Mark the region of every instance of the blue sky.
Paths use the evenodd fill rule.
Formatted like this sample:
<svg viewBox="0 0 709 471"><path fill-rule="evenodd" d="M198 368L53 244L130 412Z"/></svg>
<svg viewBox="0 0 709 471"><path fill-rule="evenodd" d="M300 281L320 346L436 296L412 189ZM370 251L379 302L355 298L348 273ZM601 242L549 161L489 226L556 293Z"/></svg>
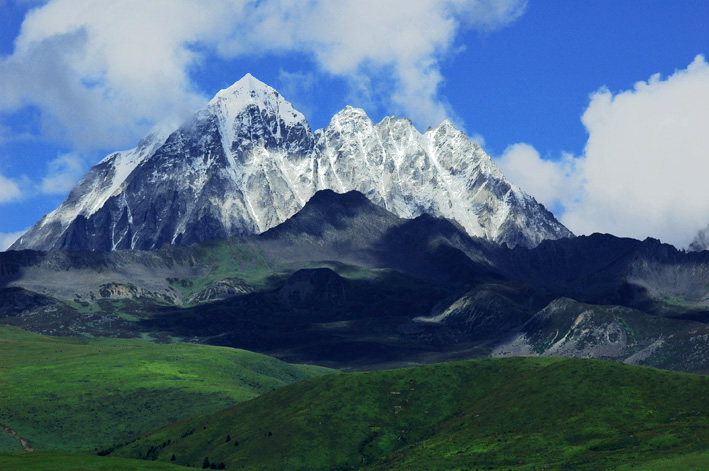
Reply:
<svg viewBox="0 0 709 471"><path fill-rule="evenodd" d="M314 129L326 126L331 116L348 104L363 108L375 122L388 115L409 116L422 131L447 117L485 148L510 180L548 206L574 233L608 232L641 239L650 236L684 247L709 221L709 145L709 67L703 57L709 53L709 1L609 0L577 1L349 0L282 0L197 2L190 0L106 0L99 2L76 0L0 0L0 247L60 204L87 169L112 151L133 147L154 126L174 127L219 91L248 72L277 89L305 115Z"/></svg>

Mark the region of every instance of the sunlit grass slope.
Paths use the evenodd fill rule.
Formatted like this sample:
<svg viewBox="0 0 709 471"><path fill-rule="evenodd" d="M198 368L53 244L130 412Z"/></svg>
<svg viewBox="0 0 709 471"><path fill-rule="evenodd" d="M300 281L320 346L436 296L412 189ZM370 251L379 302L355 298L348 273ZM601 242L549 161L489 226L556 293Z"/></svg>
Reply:
<svg viewBox="0 0 709 471"><path fill-rule="evenodd" d="M709 446L709 378L600 361L557 358L508 358L432 365L408 369L334 375L310 379L278 390L213 415L177 423L112 451L112 456L169 460L174 455L177 464L223 463L227 469L260 470L329 470L338 469L395 470L558 470L643 469L660 469L684 463L700 466L686 469L705 469Z"/></svg>
<svg viewBox="0 0 709 471"><path fill-rule="evenodd" d="M37 449L92 450L165 425L176 420L216 411L255 397L260 394L327 371L318 367L291 365L263 355L241 350L190 344L160 345L137 340L60 338L35 335L12 327L0 327L0 423L10 427ZM18 449L17 441L1 430L0 448L7 451Z"/></svg>

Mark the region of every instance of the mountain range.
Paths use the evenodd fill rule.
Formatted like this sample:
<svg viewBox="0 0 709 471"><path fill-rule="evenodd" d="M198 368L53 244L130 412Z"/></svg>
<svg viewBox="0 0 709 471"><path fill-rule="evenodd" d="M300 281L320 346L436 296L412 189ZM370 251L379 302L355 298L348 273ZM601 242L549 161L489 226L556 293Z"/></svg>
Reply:
<svg viewBox="0 0 709 471"><path fill-rule="evenodd" d="M448 121L421 134L406 119L386 118L375 126L362 110L349 107L335 115L327 128L313 132L304 117L276 91L247 74L172 133L147 135L134 150L112 153L88 172L58 209L43 218L0 257L0 469L141 469L446 470L709 469L707 378L709 371L709 253L703 233L689 253L651 238L642 241L601 234L575 237L533 198L506 180L487 154Z"/></svg>
<svg viewBox="0 0 709 471"><path fill-rule="evenodd" d="M172 133L147 135L133 150L112 153L89 171L58 209L45 216L11 246L10 250L78 250L157 249L166 244L186 244L218 238L262 233L290 218L319 190L359 191L376 204L401 217L410 218L424 214L445 217L460 224L468 234L511 246L534 247L543 240L573 236L539 203L507 180L483 150L447 121L421 135L408 119L387 117L375 126L363 110L349 107L336 114L326 128L313 132L304 116L273 89L248 74L232 86L219 92L205 107Z"/></svg>
<svg viewBox="0 0 709 471"><path fill-rule="evenodd" d="M487 154L448 121L420 135L408 119L386 118L375 126L362 110L349 107L335 115L327 128L313 132L304 117L276 91L249 75L217 94L208 105L171 134L146 136L134 150L111 154L87 173L59 208L41 220L0 257L0 320L40 333L57 335L148 336L158 341L177 339L251 349L290 361L309 362L340 368L369 369L480 356L547 355L602 358L686 371L709 371L707 339L709 335L709 253L686 253L652 239L640 241L599 234L575 238L549 211L505 179Z"/></svg>
<svg viewBox="0 0 709 471"><path fill-rule="evenodd" d="M690 372L709 372L707 288L709 284L709 252L686 253L652 239L640 241L599 234L541 242L536 248L509 247L471 236L457 223L425 214L413 219L399 218L355 191L341 194L326 189L315 194L296 215L262 234L183 245L170 245L155 251L12 251L0 254L1 321L47 335L147 336L159 342L174 339L249 349L287 360L340 368L371 369L473 357L521 355L566 356L607 359Z"/></svg>

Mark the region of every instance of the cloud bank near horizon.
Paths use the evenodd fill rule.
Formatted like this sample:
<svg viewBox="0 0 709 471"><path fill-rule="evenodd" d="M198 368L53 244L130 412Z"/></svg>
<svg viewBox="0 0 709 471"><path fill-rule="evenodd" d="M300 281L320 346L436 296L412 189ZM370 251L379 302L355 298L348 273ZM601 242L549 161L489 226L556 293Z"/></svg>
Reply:
<svg viewBox="0 0 709 471"><path fill-rule="evenodd" d="M0 233L0 252L4 251L25 233L27 229L11 233Z"/></svg>
<svg viewBox="0 0 709 471"><path fill-rule="evenodd" d="M530 144L520 143L509 147L497 161L502 170L511 180L550 208L557 208L561 222L578 235L602 232L639 239L653 237L680 247L687 247L695 236L709 221L709 133L705 130L709 119L709 65L701 54L687 67L664 79L658 74L636 83L633 89L615 93L603 87L591 95L589 105L581 117L589 135L584 154L578 157L565 156L555 161L543 159Z"/></svg>
<svg viewBox="0 0 709 471"><path fill-rule="evenodd" d="M51 0L27 13L12 54L0 59L0 80L5 88L0 98L0 113L9 115L30 106L39 110L39 128L44 139L70 146L74 151L132 146L151 126L168 118L168 125L174 126L208 100L190 76L190 71L212 54L228 60L261 54L299 52L312 58L320 73L342 78L349 84L351 94L363 102L384 100L386 108L406 115L422 128L456 116L438 90L443 81L439 62L454 53L456 37L464 30L490 31L514 21L524 12L527 0L425 0L414 2L392 0L384 3L376 0L309 1L289 0L213 0L208 7L196 0L107 0L99 2L80 0ZM387 78L387 87L375 85Z"/></svg>

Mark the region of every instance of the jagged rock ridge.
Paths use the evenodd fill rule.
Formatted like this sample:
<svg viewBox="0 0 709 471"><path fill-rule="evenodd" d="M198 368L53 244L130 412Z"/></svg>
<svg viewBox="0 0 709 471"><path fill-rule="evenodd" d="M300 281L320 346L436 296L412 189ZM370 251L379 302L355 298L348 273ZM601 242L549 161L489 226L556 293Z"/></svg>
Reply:
<svg viewBox="0 0 709 471"><path fill-rule="evenodd" d="M264 232L294 215L317 190L330 189L340 192L355 190L400 217L412 218L426 213L455 220L471 235L512 246L535 246L543 240L573 236L542 205L507 181L482 148L447 121L421 135L409 120L389 117L375 125L362 110L349 107L335 115L326 129L313 132L303 115L273 89L248 74L232 86L219 92L202 111L169 135L148 135L135 149L111 154L89 171L58 209L46 216L9 248L15 250L89 249L94 250L138 249L153 250L167 243L185 244L210 239Z"/></svg>

